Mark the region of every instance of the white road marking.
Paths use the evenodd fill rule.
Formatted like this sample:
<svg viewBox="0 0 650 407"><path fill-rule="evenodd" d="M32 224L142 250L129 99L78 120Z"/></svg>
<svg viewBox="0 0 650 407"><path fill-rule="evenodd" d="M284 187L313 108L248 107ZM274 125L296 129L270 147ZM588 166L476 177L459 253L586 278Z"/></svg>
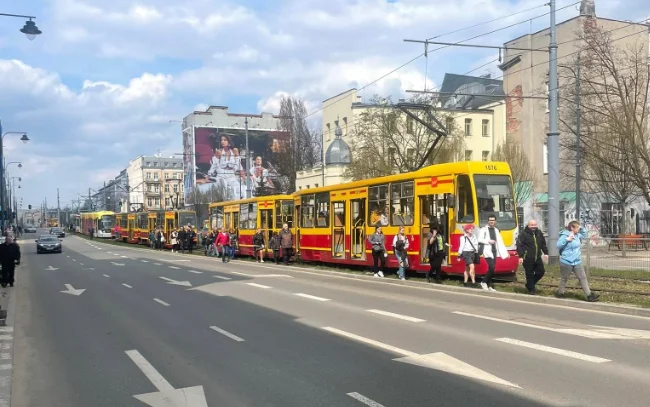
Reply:
<svg viewBox="0 0 650 407"><path fill-rule="evenodd" d="M125 283L122 283L123 286L129 288L133 288L133 287Z"/></svg>
<svg viewBox="0 0 650 407"><path fill-rule="evenodd" d="M251 274L233 271L230 273L248 277L264 278L277 277L292 278L294 277L288 275L282 274Z"/></svg>
<svg viewBox="0 0 650 407"><path fill-rule="evenodd" d="M179 267L173 266L169 266L169 268L174 269L181 269Z"/></svg>
<svg viewBox="0 0 650 407"><path fill-rule="evenodd" d="M103 276L109 278L110 276L106 274L103 274Z"/></svg>
<svg viewBox="0 0 650 407"><path fill-rule="evenodd" d="M610 362L611 360L598 357L561 349L538 344L523 341L509 338L496 338L495 340L505 343L531 349L555 354L594 363L601 363Z"/></svg>
<svg viewBox="0 0 650 407"><path fill-rule="evenodd" d="M193 285L188 281L178 281L165 277L158 277L161 279L167 281L168 285L169 284L184 286L190 287Z"/></svg>
<svg viewBox="0 0 650 407"><path fill-rule="evenodd" d="M370 407L384 407L383 405L360 394L356 392L350 392L352 393L347 393L347 395L353 398Z"/></svg>
<svg viewBox="0 0 650 407"><path fill-rule="evenodd" d="M215 275L212 277L224 280L231 280L231 278L217 275Z"/></svg>
<svg viewBox="0 0 650 407"><path fill-rule="evenodd" d="M71 256L67 255L65 256L68 258Z"/></svg>
<svg viewBox="0 0 650 407"><path fill-rule="evenodd" d="M137 350L129 350L131 351L126 351L126 353L136 365L155 387L160 391L170 391L175 389L173 387Z"/></svg>
<svg viewBox="0 0 650 407"><path fill-rule="evenodd" d="M258 275L244 273L240 272L233 271L230 273L234 274L250 277L255 277Z"/></svg>
<svg viewBox="0 0 650 407"><path fill-rule="evenodd" d="M188 272L196 274L202 274L203 272L195 270L187 270Z"/></svg>
<svg viewBox="0 0 650 407"><path fill-rule="evenodd" d="M156 265L160 266L162 264L160 263L154 263L154 265Z"/></svg>
<svg viewBox="0 0 650 407"><path fill-rule="evenodd" d="M11 370L12 368L12 364L0 364L0 370Z"/></svg>
<svg viewBox="0 0 650 407"><path fill-rule="evenodd" d="M265 289L269 289L272 288L272 287L259 284L253 283L245 283L248 285L256 287Z"/></svg>
<svg viewBox="0 0 650 407"><path fill-rule="evenodd" d="M0 360L5 360L12 359L12 357L11 353L0 353Z"/></svg>
<svg viewBox="0 0 650 407"><path fill-rule="evenodd" d="M371 339L367 338L331 327L324 327L323 329L329 332L351 339L361 342L401 355L408 357L420 356L416 353L390 345Z"/></svg>
<svg viewBox="0 0 650 407"><path fill-rule="evenodd" d="M417 323L421 322L425 322L425 320L413 317L403 315L375 309L371 309L366 311L381 315L395 318Z"/></svg>
<svg viewBox="0 0 650 407"><path fill-rule="evenodd" d="M73 259L71 260L76 262L78 260L75 259Z"/></svg>
<svg viewBox="0 0 650 407"><path fill-rule="evenodd" d="M12 343L0 343L0 349L3 350L8 350L12 348Z"/></svg>
<svg viewBox="0 0 650 407"><path fill-rule="evenodd" d="M13 327L9 326L4 326L6 327L0 327L0 332L12 332L14 331Z"/></svg>
<svg viewBox="0 0 650 407"><path fill-rule="evenodd" d="M66 290L62 291L59 292L77 296L81 295L82 293L86 291L86 289L74 289L74 287L73 286L69 284L65 284Z"/></svg>
<svg viewBox="0 0 650 407"><path fill-rule="evenodd" d="M11 335L0 335L0 340L12 340L13 338L13 336Z"/></svg>
<svg viewBox="0 0 650 407"><path fill-rule="evenodd" d="M128 256L119 256L122 258L128 258Z"/></svg>
<svg viewBox="0 0 650 407"><path fill-rule="evenodd" d="M586 330L587 329L559 328L554 328L522 322L497 318L486 316L467 313L459 311L453 311L454 314L472 317L482 319L498 322L531 328L572 335L594 339L629 339L631 338L619 335L610 333Z"/></svg>
<svg viewBox="0 0 650 407"><path fill-rule="evenodd" d="M84 266L84 263L80 263L81 266Z"/></svg>
<svg viewBox="0 0 650 407"><path fill-rule="evenodd" d="M211 329L234 340L238 342L242 342L245 340L237 336L218 327L214 326L210 326L210 330Z"/></svg>
<svg viewBox="0 0 650 407"><path fill-rule="evenodd" d="M157 298L154 298L153 300L159 303L164 306L169 306L171 305Z"/></svg>
<svg viewBox="0 0 650 407"><path fill-rule="evenodd" d="M141 260L141 262L146 263L150 262L147 260Z"/></svg>
<svg viewBox="0 0 650 407"><path fill-rule="evenodd" d="M301 293L294 293L294 295L309 299L310 299L323 302L330 301L332 301L330 299L319 297L307 294Z"/></svg>
<svg viewBox="0 0 650 407"><path fill-rule="evenodd" d="M121 256L117 253L114 253L115 256Z"/></svg>

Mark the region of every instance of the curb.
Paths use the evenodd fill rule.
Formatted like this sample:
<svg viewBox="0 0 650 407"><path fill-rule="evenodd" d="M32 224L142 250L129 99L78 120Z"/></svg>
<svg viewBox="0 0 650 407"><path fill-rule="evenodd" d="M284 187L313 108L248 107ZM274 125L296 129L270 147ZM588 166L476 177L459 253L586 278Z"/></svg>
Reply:
<svg viewBox="0 0 650 407"><path fill-rule="evenodd" d="M399 287L404 287L434 291L444 291L464 295L477 296L497 300L512 301L524 303L534 303L557 307L567 308L595 312L603 312L613 314L650 318L650 308L645 308L604 302L600 303L591 303L568 299L559 299L554 297L534 296L523 294L504 292L491 292L470 288L441 285L436 285L420 282L379 279L366 275L353 273L349 273L332 270L314 270L292 265L289 270L320 275L327 274L338 277L391 285ZM203 258L203 256L178 253L177 255L190 258ZM265 268L272 268L269 266L263 266L251 261L249 266ZM137 247L124 246L124 248L139 251L146 251ZM108 246L122 246L120 245L100 242ZM89 240L79 237L75 235L78 239ZM205 260L210 260L206 256Z"/></svg>
<svg viewBox="0 0 650 407"><path fill-rule="evenodd" d="M13 289L7 291L10 298L7 308L6 326L0 327L0 350L4 357L0 366L0 407L11 406L11 398L14 352L14 334L15 336L14 324L16 296ZM9 355L8 359L5 355Z"/></svg>

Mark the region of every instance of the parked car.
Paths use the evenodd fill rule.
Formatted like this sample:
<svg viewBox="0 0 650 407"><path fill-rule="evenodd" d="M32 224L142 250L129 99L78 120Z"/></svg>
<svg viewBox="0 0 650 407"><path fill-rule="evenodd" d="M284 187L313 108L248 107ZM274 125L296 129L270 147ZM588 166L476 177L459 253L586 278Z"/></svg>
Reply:
<svg viewBox="0 0 650 407"><path fill-rule="evenodd" d="M55 235L60 238L66 237L65 236L65 231L61 228L55 227L50 229L50 234Z"/></svg>
<svg viewBox="0 0 650 407"><path fill-rule="evenodd" d="M44 253L53 252L58 253L62 253L62 240L57 237L53 235L42 235L34 241L37 243L37 254Z"/></svg>

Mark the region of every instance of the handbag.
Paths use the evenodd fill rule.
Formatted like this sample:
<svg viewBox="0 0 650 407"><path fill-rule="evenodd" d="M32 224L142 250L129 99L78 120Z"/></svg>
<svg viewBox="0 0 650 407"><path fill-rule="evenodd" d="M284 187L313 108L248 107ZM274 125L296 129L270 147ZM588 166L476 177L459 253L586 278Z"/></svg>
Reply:
<svg viewBox="0 0 650 407"><path fill-rule="evenodd" d="M480 264L480 255L477 251L476 253L476 249L471 241L465 236L466 241L470 244L475 251L473 258L473 264L477 265Z"/></svg>

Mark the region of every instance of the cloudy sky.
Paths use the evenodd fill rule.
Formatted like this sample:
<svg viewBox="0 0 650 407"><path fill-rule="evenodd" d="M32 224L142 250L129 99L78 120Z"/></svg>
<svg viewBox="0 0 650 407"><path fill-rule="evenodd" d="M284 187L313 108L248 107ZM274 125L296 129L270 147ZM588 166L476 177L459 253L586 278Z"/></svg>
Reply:
<svg viewBox="0 0 650 407"><path fill-rule="evenodd" d="M211 104L229 106L231 112L254 113L261 111L277 112L279 96L287 93L305 99L311 112L321 107L321 101L352 87L365 88L360 94L369 98L375 93L398 96L408 89L419 89L441 83L445 72L462 74L484 65L473 73L500 76L494 51L456 47L435 51L376 81L423 52L422 44L405 43L403 39L422 39L442 35L467 27L475 27L439 37L439 41L456 42L520 22L524 23L471 41L486 44L500 44L517 36L548 26L546 0L72 0L28 0L1 3L0 13L34 15L43 35L30 42L19 32L24 20L0 16L0 116L4 131L28 131L32 142L23 146L14 135L5 137L5 161L22 161L24 167L9 166L10 176L22 176L23 207L40 205L46 196L49 206L56 206L56 188L60 186L62 206L117 175L135 156L155 154L158 149L167 155L182 151L180 124L169 120L179 120L192 111ZM596 0L598 16L637 21L650 14L650 3L646 0ZM559 21L578 15L575 5L558 12ZM572 0L558 0L558 8L573 4ZM318 126L318 113L312 115L313 125ZM522 10L530 11L499 19Z"/></svg>

